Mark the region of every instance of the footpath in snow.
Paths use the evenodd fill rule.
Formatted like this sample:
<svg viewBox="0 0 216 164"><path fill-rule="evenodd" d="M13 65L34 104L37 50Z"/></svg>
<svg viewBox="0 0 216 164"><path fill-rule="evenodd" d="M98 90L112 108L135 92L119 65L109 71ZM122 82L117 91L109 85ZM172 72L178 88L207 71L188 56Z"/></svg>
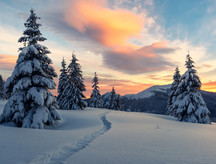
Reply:
<svg viewBox="0 0 216 164"><path fill-rule="evenodd" d="M216 124L209 125L186 123L178 122L172 117L161 115L141 113L110 111L102 109L90 109L83 111L60 111L64 120L60 122L57 126L52 128L43 130L37 129L26 129L4 126L0 125L0 154L1 164L15 163L18 164L34 164L39 163L44 164L55 163L74 164L152 164L215 164L216 158L215 154L216 150Z"/></svg>
<svg viewBox="0 0 216 164"><path fill-rule="evenodd" d="M83 110L75 111L59 111L63 119L63 120L59 122L57 126L47 129L26 129L0 125L0 150L0 154L1 164L18 163L18 164L41 163L62 163L68 156L72 156L74 153L78 152L86 147L96 138L104 133L110 129L111 125L106 119L106 115L108 114L108 110L94 109L88 109L84 111ZM4 103L0 102L0 114L3 111Z"/></svg>
<svg viewBox="0 0 216 164"><path fill-rule="evenodd" d="M102 124L102 128L91 133L78 139L76 142L69 145L62 146L59 150L41 157L35 159L31 162L29 163L34 164L50 163L55 164L65 163L65 159L66 160L70 157L71 157L76 153L84 149L94 140L101 135L102 135L106 132L111 128L111 124L106 118L106 114L110 113L109 112L109 111L106 112L98 115L100 119Z"/></svg>
<svg viewBox="0 0 216 164"><path fill-rule="evenodd" d="M169 116L141 113L132 113L116 111L112 111L107 115L107 119L112 123L112 128L102 136L97 138L91 145L80 152L67 159L64 163L68 164L72 163L81 164L215 164L216 158L215 154L216 150L216 124L209 125L186 123L179 122L174 118Z"/></svg>

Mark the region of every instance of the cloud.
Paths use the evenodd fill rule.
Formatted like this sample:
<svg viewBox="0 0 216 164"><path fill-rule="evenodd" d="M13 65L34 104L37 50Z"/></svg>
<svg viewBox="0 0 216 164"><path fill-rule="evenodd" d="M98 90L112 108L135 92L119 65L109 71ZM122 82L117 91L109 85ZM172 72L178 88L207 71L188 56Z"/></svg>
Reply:
<svg viewBox="0 0 216 164"><path fill-rule="evenodd" d="M111 51L107 51L104 56L104 64L109 67L111 67L114 69L119 70L125 73L130 74L138 74L150 72L160 71L166 69L171 66L173 66L173 64L165 60L162 55L168 53L175 52L175 50L176 49L167 47L165 43L163 42L158 42L149 46L145 46L141 48L137 49L133 49L128 47L127 49L117 50Z"/></svg>
<svg viewBox="0 0 216 164"><path fill-rule="evenodd" d="M207 64L203 64L202 66L204 67L211 68L214 66Z"/></svg>
<svg viewBox="0 0 216 164"><path fill-rule="evenodd" d="M80 45L86 49L96 54L102 55L103 66L121 72L128 74L139 74L149 72L161 71L161 70L173 65L167 60L168 59L163 57L163 54L168 54L174 52L176 48L170 48L167 46L168 42L160 42L156 38L157 42L153 39L148 43L142 43L137 45L135 42L143 38L136 38L136 41L128 40L137 35L140 34L144 27L144 22L147 27L148 25L148 16L143 16L146 21L143 20L140 15L137 15L128 10L119 9L118 7L111 9L107 7L108 5L106 0L86 0L72 1L68 1L69 4L62 10L58 10L46 11L44 23L46 22L52 30L62 35L66 38L74 43L76 41L76 47ZM143 46L150 43L151 45ZM65 13L63 13L64 9Z"/></svg>
<svg viewBox="0 0 216 164"><path fill-rule="evenodd" d="M189 49L194 61L203 64L204 58L207 59L206 50L203 45L193 45L188 39L182 40L177 39L175 40L169 41L169 46L167 46L167 42L161 42L161 40L168 40L164 32L166 30L157 23L156 18L149 15L145 6L136 5L140 1L134 2L131 1L127 11L119 8L125 8L125 5L130 2L122 1L122 5L112 5L119 3L113 0L113 4L107 4L111 1L101 0L83 0L77 1L73 0L67 2L70 3L63 7L46 10L43 15L44 25L48 25L50 30L61 35L66 39L70 41L70 49L78 51L85 49L87 51L91 51L93 54L101 57L100 64L103 68L105 65L107 69L116 71L128 74L139 74L167 70L171 66L173 71L173 67L180 66L181 71L185 69L184 65L185 57ZM135 21L135 23L141 30L130 31L130 26L124 25L124 17L131 21L139 19L141 14L143 18L142 21ZM125 26L111 26L113 23L114 25L116 20ZM140 6L138 11L133 10L135 6ZM88 60L92 60L93 55L89 54ZM133 19L128 19L127 14L131 15ZM132 38L132 37L139 34L139 38ZM198 72L203 72L208 68L203 68L204 70ZM140 14L133 14L131 11L135 12ZM112 18L109 18L111 14ZM209 67L208 69L213 69Z"/></svg>
<svg viewBox="0 0 216 164"><path fill-rule="evenodd" d="M68 6L65 13L65 19L68 24L74 28L76 28L79 32L84 34L96 41L106 46L112 46L123 45L127 44L127 40L134 36L137 36L141 32L143 25L143 18L135 14L130 11L121 9L116 9L114 10L107 7L107 1L103 0L80 0L78 1L71 1Z"/></svg>
<svg viewBox="0 0 216 164"><path fill-rule="evenodd" d="M60 38L58 40L56 43L57 47L55 45L54 50L59 50L59 46L60 46L65 49L70 53L70 57L72 51L75 50L76 52L83 48L88 51L94 52L97 54L103 51L104 48L98 43L93 40L85 34L80 32L75 28L69 25L65 22L64 17L64 13L62 12L66 9L59 10L55 9L51 9L45 11L40 15L42 19L41 20L43 29L41 30L43 33L43 30L46 31L53 33ZM52 38L51 39L47 37L47 42L50 42ZM60 53L62 57L64 53Z"/></svg>
<svg viewBox="0 0 216 164"><path fill-rule="evenodd" d="M128 74L139 74L149 72L161 71L162 69L166 69L173 65L165 59L162 55L171 53L175 51L175 48L170 48L167 46L167 42L155 42L148 46L139 46L135 44L129 43L128 39L139 34L142 30L145 22L140 16L135 14L128 10L118 9L111 9L107 7L107 1L105 0L100 1L96 0L82 0L80 1L70 1L65 13L64 14L65 18L63 21L61 11L57 11L60 13L53 14L48 14L50 18L48 18L50 27L54 27L59 33L61 33L68 38L75 38L80 41L83 40L84 46L90 48L91 46L91 51L97 54L101 54L103 57L103 65L110 69L112 69ZM87 42L94 43L98 43L104 46L97 46L94 44L87 46ZM148 19L145 17L146 21Z"/></svg>
<svg viewBox="0 0 216 164"><path fill-rule="evenodd" d="M146 77L146 78L157 81L162 81L171 83L173 79L173 75L165 75L163 76L159 75L161 76L155 75L150 75Z"/></svg>
<svg viewBox="0 0 216 164"><path fill-rule="evenodd" d="M62 12L63 11L53 10L47 10L42 13L43 15L43 19L41 19L43 26L42 27L46 30L50 31L54 31L55 33L63 35L66 39L73 41L73 40L84 41L82 40L86 41L88 39L84 36L85 35L81 33L76 29L68 25L63 19L64 15Z"/></svg>

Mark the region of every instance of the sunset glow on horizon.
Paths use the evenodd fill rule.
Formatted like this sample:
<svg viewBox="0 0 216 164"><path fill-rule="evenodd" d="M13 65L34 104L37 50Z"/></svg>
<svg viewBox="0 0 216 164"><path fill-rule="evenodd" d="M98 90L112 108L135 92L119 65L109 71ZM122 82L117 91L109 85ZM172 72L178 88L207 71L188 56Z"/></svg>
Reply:
<svg viewBox="0 0 216 164"><path fill-rule="evenodd" d="M186 56L189 50L192 58L195 62L195 66L202 83L202 90L216 92L216 49L214 43L216 43L216 24L214 23L216 18L216 3L213 1L206 1L202 0L192 1L184 0L180 1L166 0L159 1L153 0L145 0L141 1L137 0L130 1L112 0L67 0L63 1L59 0L38 0L37 2L25 0L21 1L11 0L6 1L0 1L0 70L4 80L11 76L19 54L18 48L24 46L16 41L22 36L24 28L24 23L28 17L30 8L33 7L37 15L41 18L40 22L42 25L40 28L42 34L47 40L39 44L46 45L51 52L49 56L53 61L53 65L59 76L61 67L61 63L63 56L68 66L71 59L71 55L74 50L83 72L83 75L87 91L83 93L89 98L92 89L91 81L96 71L99 79L100 92L103 94L110 91L114 85L117 93L122 95L138 93L154 85L164 85L171 84L173 80L173 76L176 66L178 66L182 75L186 71L185 64ZM57 78L54 82L58 82ZM55 95L58 93L53 91Z"/></svg>

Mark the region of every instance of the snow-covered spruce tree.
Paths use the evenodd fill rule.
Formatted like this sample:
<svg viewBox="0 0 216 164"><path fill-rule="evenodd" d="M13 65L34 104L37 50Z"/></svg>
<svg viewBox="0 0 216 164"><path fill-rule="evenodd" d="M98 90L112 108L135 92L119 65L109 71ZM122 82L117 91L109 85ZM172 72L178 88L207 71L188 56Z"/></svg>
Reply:
<svg viewBox="0 0 216 164"><path fill-rule="evenodd" d="M99 90L98 83L98 78L96 73L95 71L95 75L92 81L93 85L93 87L92 85L93 90L90 97L89 107L99 108L103 108L103 102L102 97Z"/></svg>
<svg viewBox="0 0 216 164"><path fill-rule="evenodd" d="M113 86L111 93L110 100L109 101L109 105L108 109L115 110L117 109L117 95L116 95L114 87Z"/></svg>
<svg viewBox="0 0 216 164"><path fill-rule="evenodd" d="M4 86L4 82L5 83L1 75L0 76L0 100L5 100L6 98Z"/></svg>
<svg viewBox="0 0 216 164"><path fill-rule="evenodd" d="M23 32L23 36L17 42L24 42L24 47L19 49L21 51L17 60L15 68L11 76L7 80L5 85L6 91L9 95L9 99L0 118L0 123L14 122L18 127L29 128L44 128L44 125L54 125L54 120L61 120L59 113L57 112L58 106L55 98L48 89L55 89L56 85L54 81L53 82L53 77L58 77L54 69L50 64L52 63L51 59L46 55L51 52L44 46L43 46L37 42L47 40L42 35L39 29L41 25L37 23L38 18L33 9L31 9L29 17L24 25L27 29Z"/></svg>
<svg viewBox="0 0 216 164"><path fill-rule="evenodd" d="M116 102L117 106L116 104L116 109L114 110L118 110L123 111L122 102L121 101L121 97L119 93L117 96Z"/></svg>
<svg viewBox="0 0 216 164"><path fill-rule="evenodd" d="M180 82L180 78L181 78L180 72L178 68L179 67L176 67L174 77L173 75L173 80L174 80L172 84L171 85L170 91L169 93L169 97L167 102L166 113L171 116L175 116L176 114L176 109L177 109L175 105L174 107L174 103L176 100L177 96L178 96L176 91L178 86Z"/></svg>
<svg viewBox="0 0 216 164"><path fill-rule="evenodd" d="M80 64L76 62L78 61L74 53L73 52L71 63L69 64L67 72L68 72L68 78L66 82L66 86L64 90L63 95L65 95L63 100L62 103L62 109L65 110L73 110L84 109L87 105L87 103L82 99L85 98L83 91L86 91L83 81L82 73Z"/></svg>
<svg viewBox="0 0 216 164"><path fill-rule="evenodd" d="M178 86L176 93L178 95L176 100L174 104L178 107L176 111L176 115L179 121L189 122L196 123L210 124L211 122L209 116L210 113L200 93L200 91L201 83L193 64L194 62L191 58L189 54L187 56L186 66L187 70L182 76L180 80L181 81Z"/></svg>
<svg viewBox="0 0 216 164"><path fill-rule="evenodd" d="M109 109L109 103L111 96L111 92L107 92L106 94L102 95L103 104L103 108Z"/></svg>
<svg viewBox="0 0 216 164"><path fill-rule="evenodd" d="M61 63L62 65L62 69L60 71L61 73L59 77L58 92L57 101L60 108L61 109L63 108L63 104L62 103L65 97L64 93L63 95L64 91L64 90L66 86L67 79L68 79L66 67L66 63L64 59L64 57Z"/></svg>

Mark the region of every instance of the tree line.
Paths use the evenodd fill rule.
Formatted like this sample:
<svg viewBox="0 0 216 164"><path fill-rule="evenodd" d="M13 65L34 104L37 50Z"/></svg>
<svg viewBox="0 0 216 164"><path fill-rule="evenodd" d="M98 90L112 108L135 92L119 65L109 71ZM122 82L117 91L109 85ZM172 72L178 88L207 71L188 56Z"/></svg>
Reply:
<svg viewBox="0 0 216 164"><path fill-rule="evenodd" d="M121 99L120 95L116 93L114 87L112 89L111 93L108 98L109 98L109 100L105 102L104 102L100 93L98 83L99 85L99 79L96 72L95 71L94 76L92 80L92 94L91 92L89 103L88 103L84 100L85 96L83 93L86 89L84 83L84 81L82 75L81 66L78 62L78 60L73 52L71 61L67 68L66 67L66 63L64 57L61 63L62 67L60 71L58 90L57 102L61 110L82 110L86 107L101 108L105 108L115 110L123 110L122 108Z"/></svg>

